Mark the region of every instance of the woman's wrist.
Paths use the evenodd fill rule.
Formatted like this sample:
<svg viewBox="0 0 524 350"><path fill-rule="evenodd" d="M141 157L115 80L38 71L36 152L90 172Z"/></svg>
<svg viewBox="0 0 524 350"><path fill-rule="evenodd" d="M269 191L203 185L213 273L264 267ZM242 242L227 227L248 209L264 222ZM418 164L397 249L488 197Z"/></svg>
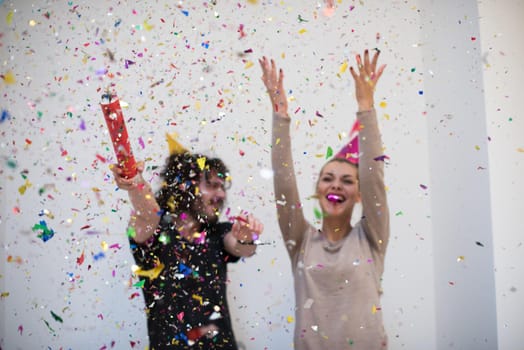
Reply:
<svg viewBox="0 0 524 350"><path fill-rule="evenodd" d="M358 103L358 111L360 112L364 111L368 111L374 109L374 104L371 100L371 102L366 102Z"/></svg>

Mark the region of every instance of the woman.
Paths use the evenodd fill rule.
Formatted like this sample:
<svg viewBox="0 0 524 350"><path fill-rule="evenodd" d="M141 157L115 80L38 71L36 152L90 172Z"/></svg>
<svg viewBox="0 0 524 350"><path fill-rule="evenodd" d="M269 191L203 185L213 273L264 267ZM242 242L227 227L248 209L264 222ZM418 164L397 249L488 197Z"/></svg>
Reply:
<svg viewBox="0 0 524 350"><path fill-rule="evenodd" d="M320 172L316 187L316 193L322 213L321 229L317 230L305 219L299 196L292 158L290 132L290 119L283 82L284 76L283 69L277 70L275 62L264 57L259 60L263 73L262 79L268 91L273 108L272 155L272 164L274 172L274 185L279 225L291 259L295 288L296 310L296 323L294 340L296 349L387 349L387 337L384 329L380 301L380 283L384 268L384 259L389 236L389 215L384 183L382 146L374 105L374 90L386 66L377 67L379 53L378 49L371 59L367 49L363 59L357 54L358 71L351 67L350 71L355 82L358 107L357 120L360 125L358 140L359 155L357 164L348 153L342 152L325 164ZM350 225L354 207L359 201L362 205L363 217L354 225Z"/></svg>

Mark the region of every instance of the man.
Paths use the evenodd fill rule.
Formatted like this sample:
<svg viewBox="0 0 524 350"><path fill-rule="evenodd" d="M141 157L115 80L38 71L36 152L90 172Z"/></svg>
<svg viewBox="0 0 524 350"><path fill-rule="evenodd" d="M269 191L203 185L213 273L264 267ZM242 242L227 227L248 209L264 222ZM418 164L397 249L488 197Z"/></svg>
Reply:
<svg viewBox="0 0 524 350"><path fill-rule="evenodd" d="M252 216L242 215L234 218L232 222L219 222L219 216L227 196L230 180L227 168L220 159L190 153L183 149L178 149L167 160L161 175L163 182L155 197L150 186L142 177L143 165L139 163L137 176L131 179L125 179L117 166L111 167L118 187L127 191L133 208L129 226L131 248L136 262L139 267L135 274L146 277L143 289L146 304L150 349L237 349L228 308L226 291L227 275L227 263L238 261L240 257L252 256L256 249L255 243L264 228L261 222Z"/></svg>

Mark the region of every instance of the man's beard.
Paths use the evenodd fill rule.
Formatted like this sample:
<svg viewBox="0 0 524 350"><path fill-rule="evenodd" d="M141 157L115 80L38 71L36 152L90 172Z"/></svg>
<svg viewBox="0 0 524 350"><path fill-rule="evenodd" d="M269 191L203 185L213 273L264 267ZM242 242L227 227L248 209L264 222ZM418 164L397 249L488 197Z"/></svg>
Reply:
<svg viewBox="0 0 524 350"><path fill-rule="evenodd" d="M220 212L223 206L223 203L214 203L214 205L207 204L207 205L202 202L201 198L197 198L194 202L189 213L192 216L198 221L203 224L214 224L218 222L220 216ZM205 208L209 208L212 206L214 210L211 214L206 212Z"/></svg>

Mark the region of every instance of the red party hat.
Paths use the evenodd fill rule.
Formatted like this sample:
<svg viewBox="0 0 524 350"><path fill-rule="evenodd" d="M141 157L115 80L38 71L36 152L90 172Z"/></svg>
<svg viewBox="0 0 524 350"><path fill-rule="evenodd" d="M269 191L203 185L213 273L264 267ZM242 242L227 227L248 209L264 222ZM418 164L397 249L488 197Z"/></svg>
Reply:
<svg viewBox="0 0 524 350"><path fill-rule="evenodd" d="M343 146L341 150L335 155L335 158L340 158L348 160L350 163L358 165L359 150L358 135L360 128L360 123L356 119L353 125L349 134L350 140L347 144Z"/></svg>

